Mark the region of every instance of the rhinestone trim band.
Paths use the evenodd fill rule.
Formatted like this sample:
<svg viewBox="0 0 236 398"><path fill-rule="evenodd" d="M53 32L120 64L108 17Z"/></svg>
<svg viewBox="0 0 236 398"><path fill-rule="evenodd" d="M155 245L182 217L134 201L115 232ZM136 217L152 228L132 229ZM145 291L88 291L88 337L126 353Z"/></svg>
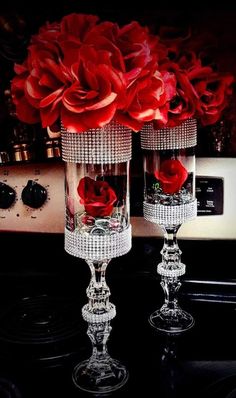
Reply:
<svg viewBox="0 0 236 398"><path fill-rule="evenodd" d="M147 220L157 224L166 226L171 225L180 225L185 222L195 219L197 215L197 200L195 199L188 203L180 205L174 205L172 206L168 205L154 204L143 202L143 206L144 218Z"/></svg>
<svg viewBox="0 0 236 398"><path fill-rule="evenodd" d="M127 228L121 232L108 235L103 235L101 236L97 235L81 234L76 230L72 232L65 228L65 250L70 254L76 257L82 258L86 260L90 260L99 261L112 258L121 256L127 253L131 248L131 225Z"/></svg>
<svg viewBox="0 0 236 398"><path fill-rule="evenodd" d="M155 129L152 123L149 123L144 126L141 131L141 148L148 150L161 150L176 149L187 148L196 146L197 142L197 121L194 119L188 119L180 125L173 127L166 127L159 129Z"/></svg>
<svg viewBox="0 0 236 398"><path fill-rule="evenodd" d="M185 274L186 268L185 264L181 263L180 263L177 265L179 266L174 269L168 269L164 263L159 263L157 267L157 273L162 276L169 277L177 277L181 276Z"/></svg>
<svg viewBox="0 0 236 398"><path fill-rule="evenodd" d="M96 314L91 311L88 304L84 305L82 309L82 315L84 320L88 322L94 323L98 323L110 321L112 319L116 316L116 309L114 304L110 303L109 302L109 307L110 307L108 311L103 313L104 314Z"/></svg>
<svg viewBox="0 0 236 398"><path fill-rule="evenodd" d="M104 164L125 162L130 160L132 155L132 135L131 130L115 122L111 122L102 128L96 128L80 133L71 133L62 127L61 131L62 141L62 159L67 162L84 163L91 163L95 164L104 163Z"/></svg>

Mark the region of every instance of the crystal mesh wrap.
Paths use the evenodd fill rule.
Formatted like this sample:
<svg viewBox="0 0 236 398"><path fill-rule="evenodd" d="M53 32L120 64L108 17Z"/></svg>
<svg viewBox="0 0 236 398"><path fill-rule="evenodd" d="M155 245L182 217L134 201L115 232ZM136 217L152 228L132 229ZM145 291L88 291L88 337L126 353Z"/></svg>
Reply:
<svg viewBox="0 0 236 398"><path fill-rule="evenodd" d="M88 322L95 323L106 322L112 319L116 316L116 309L114 304L110 303L109 304L109 309L108 311L103 313L104 314L96 314L91 311L88 304L84 305L82 309L82 315L84 320Z"/></svg>
<svg viewBox="0 0 236 398"><path fill-rule="evenodd" d="M149 221L150 221L159 225L166 225L164 226L173 225L179 225L185 222L196 218L197 214L197 200L195 199L190 202L185 204L177 205L169 206L171 205L154 204L143 202L143 206L144 218Z"/></svg>
<svg viewBox="0 0 236 398"><path fill-rule="evenodd" d="M155 129L152 123L146 124L141 131L141 145L142 149L151 150L161 150L176 149L187 148L191 147L196 146L197 142L197 123L195 119L188 119L180 125L173 127L166 127L159 129Z"/></svg>
<svg viewBox="0 0 236 398"><path fill-rule="evenodd" d="M61 131L62 135L62 159L67 162L100 164L101 163L107 164L112 163L118 163L125 162L131 159L132 151L131 141L132 139L131 130L115 122L111 122L102 128L96 128L80 133L71 133L62 127Z"/></svg>
<svg viewBox="0 0 236 398"><path fill-rule="evenodd" d="M108 235L101 235L103 236L96 235L82 234L77 231L72 232L65 228L65 250L70 254L76 257L82 258L88 260L98 261L112 258L121 256L127 253L131 248L131 225L125 229L121 232Z"/></svg>
<svg viewBox="0 0 236 398"><path fill-rule="evenodd" d="M159 263L157 267L157 273L162 276L167 277L177 277L181 276L185 274L186 268L185 264L181 263L178 264L178 267L174 268L171 269L171 268L168 269L164 263Z"/></svg>

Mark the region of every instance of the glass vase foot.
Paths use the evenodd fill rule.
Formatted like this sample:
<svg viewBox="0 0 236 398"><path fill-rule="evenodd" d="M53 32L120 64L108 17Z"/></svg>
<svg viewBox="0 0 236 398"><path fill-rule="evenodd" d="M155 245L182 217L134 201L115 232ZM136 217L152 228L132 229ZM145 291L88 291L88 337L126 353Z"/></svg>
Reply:
<svg viewBox="0 0 236 398"><path fill-rule="evenodd" d="M186 331L191 328L194 324L194 318L190 314L183 310L179 307L172 309L168 308L165 304L160 308L162 309L157 310L150 315L149 321L151 325L159 331L168 333L173 334L178 334L182 332Z"/></svg>
<svg viewBox="0 0 236 398"><path fill-rule="evenodd" d="M72 376L73 381L76 386L77 387L84 391L100 395L101 394L105 395L122 387L128 379L128 372L125 367L118 360L111 358L108 352L107 343L111 330L110 321L103 321L103 317L101 314L99 322L99 316L97 315L96 322L88 322L88 329L87 333L92 343L92 354L89 359L83 361L77 365L74 369Z"/></svg>
<svg viewBox="0 0 236 398"><path fill-rule="evenodd" d="M107 394L120 388L125 384L128 378L128 372L124 366L117 360L113 359L109 357L104 360L100 361L94 361L90 359L82 362L75 367L72 377L73 377L73 381L77 387L84 391L92 393L103 394Z"/></svg>

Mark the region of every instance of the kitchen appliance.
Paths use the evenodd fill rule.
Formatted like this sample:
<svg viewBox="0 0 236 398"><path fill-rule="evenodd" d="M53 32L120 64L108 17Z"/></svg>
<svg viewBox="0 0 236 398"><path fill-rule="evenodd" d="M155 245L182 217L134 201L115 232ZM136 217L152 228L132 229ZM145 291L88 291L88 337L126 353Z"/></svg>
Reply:
<svg viewBox="0 0 236 398"><path fill-rule="evenodd" d="M61 161L52 159L52 161L37 163L24 163L15 164L3 163L0 167L0 230L7 231L64 233L64 166ZM236 169L236 158L203 158L197 158L196 170L197 178L196 186L198 202L198 215L197 219L184 224L179 232L179 237L185 239L236 239L236 213L235 209L236 183L234 174ZM136 186L142 186L142 174L131 182L131 205L134 209L132 213L133 236L161 236L161 232L158 227L144 220L141 215L137 216L135 210L142 202L142 192L135 190Z"/></svg>
<svg viewBox="0 0 236 398"><path fill-rule="evenodd" d="M64 226L64 165L59 160L58 162L38 163L23 163L11 165L4 165L0 167L0 229L6 231L51 232L63 232Z"/></svg>

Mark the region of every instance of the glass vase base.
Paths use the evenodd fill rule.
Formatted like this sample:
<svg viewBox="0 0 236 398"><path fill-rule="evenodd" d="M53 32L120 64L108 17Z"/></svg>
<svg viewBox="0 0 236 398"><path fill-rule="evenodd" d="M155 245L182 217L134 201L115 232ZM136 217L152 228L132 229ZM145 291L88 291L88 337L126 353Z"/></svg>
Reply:
<svg viewBox="0 0 236 398"><path fill-rule="evenodd" d="M117 360L113 359L109 357L101 361L93 361L93 359L86 360L77 365L74 369L72 377L74 384L80 389L87 392L97 394L101 394L105 395L117 390L123 386L127 382L129 375L124 365L123 365Z"/></svg>
<svg viewBox="0 0 236 398"><path fill-rule="evenodd" d="M160 310L157 310L150 315L149 320L151 326L162 332L170 334L179 334L192 328L195 322L193 317L188 313L179 307L174 309L169 308L164 305Z"/></svg>

